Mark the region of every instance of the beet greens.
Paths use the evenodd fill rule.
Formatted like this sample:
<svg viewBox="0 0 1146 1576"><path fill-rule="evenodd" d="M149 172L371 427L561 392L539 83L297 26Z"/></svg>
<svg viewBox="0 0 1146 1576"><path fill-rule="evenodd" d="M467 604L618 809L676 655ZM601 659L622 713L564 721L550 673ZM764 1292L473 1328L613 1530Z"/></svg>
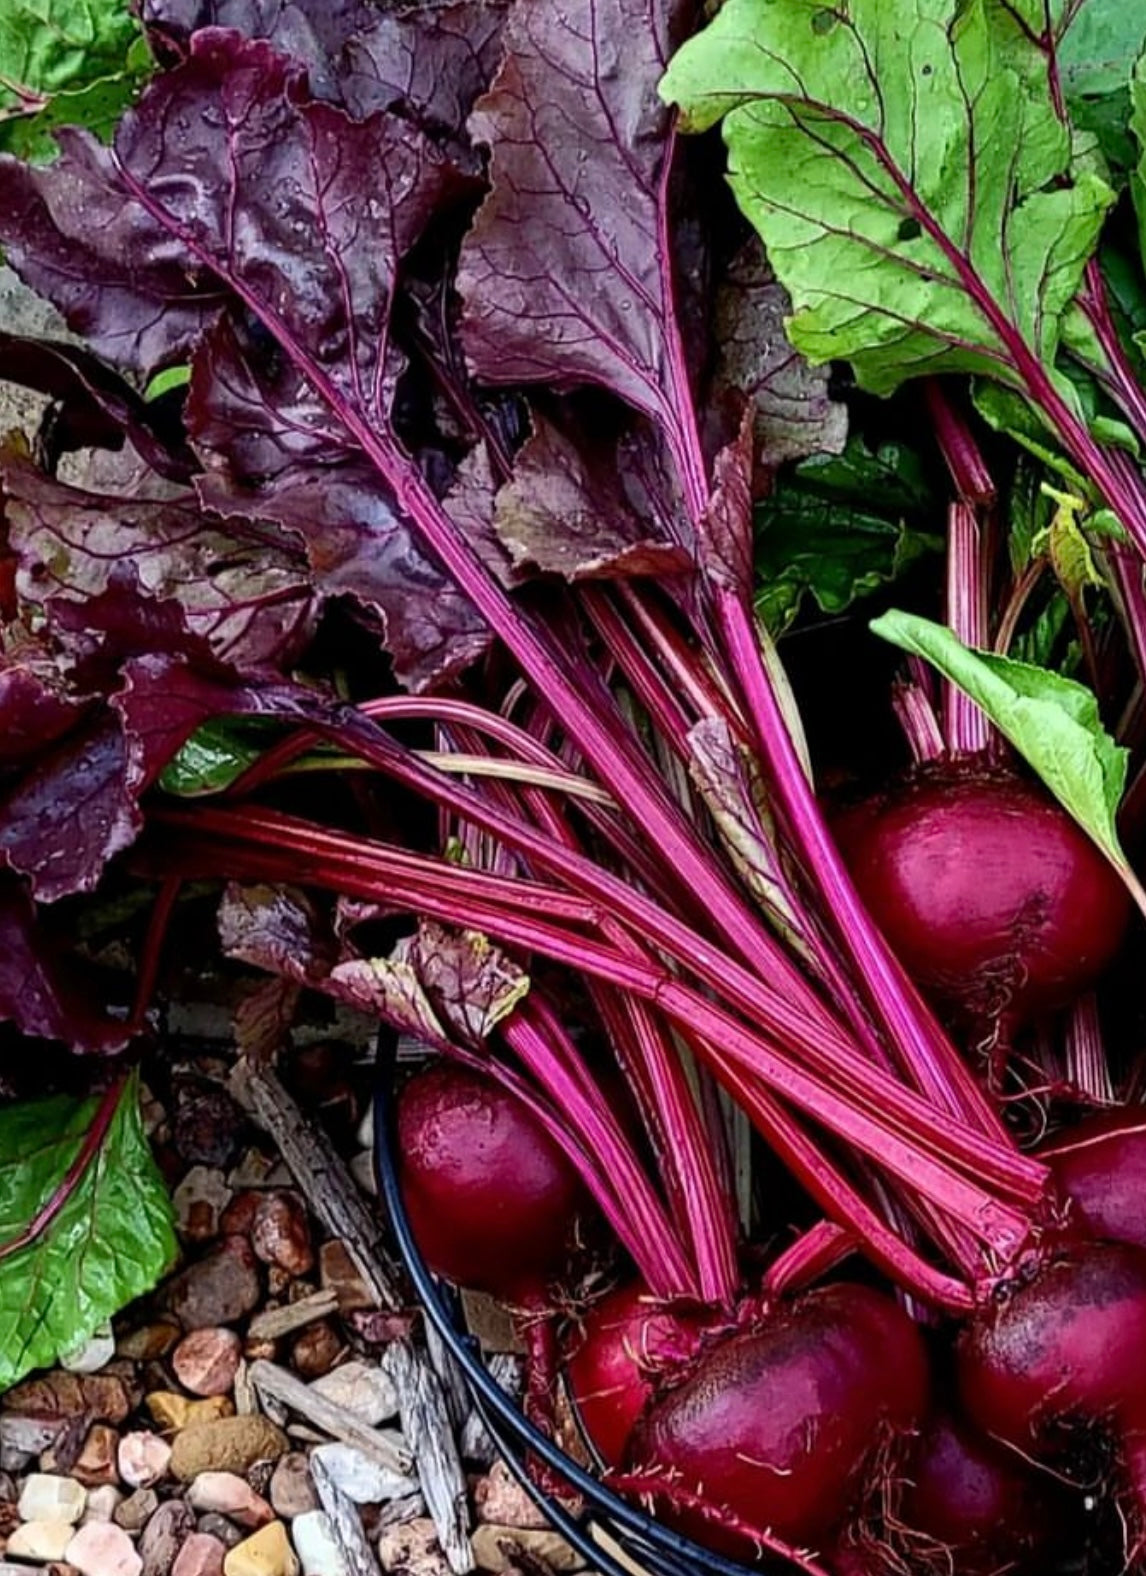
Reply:
<svg viewBox="0 0 1146 1576"><path fill-rule="evenodd" d="M106 145L72 128L43 167L0 155L0 243L21 277L56 305L90 348L11 344L17 375L58 400L54 448L3 454L0 851L0 1011L24 1032L114 1054L143 1032L182 883L223 881L219 934L229 958L365 1009L440 1058L407 1087L407 1185L426 1235L465 1192L461 1239L435 1238L430 1260L463 1283L497 1282L531 1331L534 1415L551 1419L557 1318L602 1264L622 1282L565 1347L585 1430L621 1483L714 1547L761 1547L808 1572L897 1559L897 1507L952 1332L966 1418L944 1425L973 1464L991 1453L969 1425L1068 1467L1079 1434L1113 1452L1132 1519L1146 1515L1137 1388L1087 1357L1091 1314L1119 1362L1139 1338L1146 1273L1141 1245L1098 1241L1059 1158L1026 1154L1009 1077L984 1080L977 1052L1004 1020L1048 1078L1060 1035L1083 1092L1111 1088L1094 1004L1076 1003L1120 951L1137 882L1119 809L1142 740L1131 676L1146 650L1146 495L1135 457L1145 409L1096 254L1116 193L1093 150L1071 144L1051 23L994 0L858 0L845 11L801 0L730 0L702 32L684 0L460 0L422 12L379 12L357 1L145 0L141 19L161 68ZM948 482L946 623L886 607L875 629L912 658L893 700L923 777L937 762L964 783L997 874L1015 824L1042 827L1079 878L1052 937L1042 887L1020 949L1011 918L911 911L901 844L871 808L835 817L777 645L805 593L832 611L929 558ZM126 878L160 883L131 1004L76 1008L73 957L48 946L54 904ZM861 389L883 396L926 374L925 432L949 478L923 478L809 362L849 361ZM543 1234L527 1210L502 1209L471 1136L469 1181L453 1172L451 1122L520 1168L520 1206L540 1176L555 1223L525 1281L515 1240ZM1079 678L1019 658L1049 564L1080 644ZM1000 432L1037 457L1041 522L1002 573L1001 500L1018 498L1024 473ZM781 551L769 525L802 518L811 496L848 539L828 567ZM747 1127L801 1190L793 1218L754 1220ZM994 969L1014 965L969 1034L951 972ZM713 146L681 136L721 120L734 193L768 259L713 182ZM84 492L54 476L62 453L93 445L118 452ZM923 831L953 827L950 861L967 858L960 805L945 788ZM889 1289L840 1275L855 1254ZM372 654L351 672L329 643ZM1037 1374L1014 1356L1043 1339ZM885 500L856 498L881 474Z"/></svg>

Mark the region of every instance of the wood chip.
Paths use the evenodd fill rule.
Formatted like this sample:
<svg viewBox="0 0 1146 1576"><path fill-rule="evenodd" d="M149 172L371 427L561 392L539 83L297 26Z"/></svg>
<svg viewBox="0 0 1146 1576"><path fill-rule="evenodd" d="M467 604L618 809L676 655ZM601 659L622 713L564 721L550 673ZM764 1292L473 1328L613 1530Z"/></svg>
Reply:
<svg viewBox="0 0 1146 1576"><path fill-rule="evenodd" d="M311 1473L320 1502L330 1520L332 1532L346 1563L351 1576L381 1576L380 1566L365 1532L358 1507L335 1483L321 1458L313 1457L311 1461Z"/></svg>
<svg viewBox="0 0 1146 1576"><path fill-rule="evenodd" d="M364 1424L354 1413L322 1396L281 1366L260 1359L250 1365L250 1379L261 1398L277 1400L299 1416L333 1438L354 1446L380 1465L403 1476L410 1474L414 1463L407 1442L396 1431L377 1429Z"/></svg>
<svg viewBox="0 0 1146 1576"><path fill-rule="evenodd" d="M276 1340L337 1312L337 1297L332 1288L322 1288L282 1307L267 1309L255 1315L249 1322L248 1337L255 1340Z"/></svg>
<svg viewBox="0 0 1146 1576"><path fill-rule="evenodd" d="M324 1135L310 1124L275 1074L265 1067L256 1067L244 1058L237 1063L229 1082L233 1096L250 1111L258 1124L272 1137L315 1216L331 1235L343 1239L379 1306L395 1312L402 1307L398 1274L384 1246L384 1226L377 1212L370 1207L343 1162Z"/></svg>
<svg viewBox="0 0 1146 1576"><path fill-rule="evenodd" d="M443 1551L452 1570L460 1576L474 1568L475 1560L469 1537L471 1519L467 1483L452 1433L442 1384L427 1364L421 1362L408 1340L396 1340L385 1350L380 1364L396 1386L402 1429L414 1452L418 1478Z"/></svg>

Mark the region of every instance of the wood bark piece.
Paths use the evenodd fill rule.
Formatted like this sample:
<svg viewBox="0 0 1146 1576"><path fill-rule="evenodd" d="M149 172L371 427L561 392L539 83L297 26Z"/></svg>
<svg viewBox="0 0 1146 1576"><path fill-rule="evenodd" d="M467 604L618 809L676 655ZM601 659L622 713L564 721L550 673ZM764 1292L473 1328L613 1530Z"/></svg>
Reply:
<svg viewBox="0 0 1146 1576"><path fill-rule="evenodd" d="M376 1429L364 1423L352 1412L314 1391L286 1369L265 1360L258 1360L250 1365L250 1379L260 1396L279 1401L291 1411L333 1438L353 1446L380 1465L403 1476L409 1475L414 1465L410 1448L400 1434L392 1430Z"/></svg>
<svg viewBox="0 0 1146 1576"><path fill-rule="evenodd" d="M345 1560L350 1576L381 1576L380 1566L365 1532L358 1508L333 1480L324 1462L318 1456L311 1459L311 1474L320 1502L330 1521L334 1537Z"/></svg>
<svg viewBox="0 0 1146 1576"><path fill-rule="evenodd" d="M267 1309L257 1314L251 1319L248 1329L248 1338L259 1341L279 1339L321 1319L338 1313L337 1293L331 1288L323 1288L282 1307Z"/></svg>
<svg viewBox="0 0 1146 1576"><path fill-rule="evenodd" d="M367 1204L347 1168L324 1135L308 1121L276 1075L268 1068L256 1067L244 1058L237 1063L230 1080L232 1092L276 1143L285 1162L316 1217L333 1236L342 1239L379 1307L396 1312L402 1305L398 1273L385 1248L383 1223Z"/></svg>
<svg viewBox="0 0 1146 1576"><path fill-rule="evenodd" d="M391 1312L403 1307L398 1273L384 1246L382 1226L323 1132L310 1124L273 1071L241 1059L231 1076L231 1091L275 1142L317 1219L332 1235L342 1241L379 1306ZM457 1450L443 1386L426 1359L408 1341L399 1339L389 1345L382 1360L397 1390L402 1427L443 1552L457 1576L475 1568L468 1534L471 1523L465 1474ZM268 1362L253 1363L251 1377L262 1396L271 1396L288 1405L307 1420L362 1448L359 1437L346 1429L347 1419L360 1434L385 1438L338 1408L342 1424L332 1431L314 1404L322 1401L286 1371ZM404 1464L395 1468L405 1474L410 1465L408 1451L403 1451ZM282 1380L298 1387L288 1397ZM301 1393L308 1401L300 1406L295 1398Z"/></svg>
<svg viewBox="0 0 1146 1576"><path fill-rule="evenodd" d="M438 1533L439 1542L452 1571L462 1576L474 1568L475 1562L469 1535L471 1520L466 1479L452 1433L443 1388L436 1374L418 1356L408 1341L401 1339L393 1341L383 1353L382 1366L394 1383L399 1400L399 1413L404 1433L414 1452L418 1477L426 1503Z"/></svg>

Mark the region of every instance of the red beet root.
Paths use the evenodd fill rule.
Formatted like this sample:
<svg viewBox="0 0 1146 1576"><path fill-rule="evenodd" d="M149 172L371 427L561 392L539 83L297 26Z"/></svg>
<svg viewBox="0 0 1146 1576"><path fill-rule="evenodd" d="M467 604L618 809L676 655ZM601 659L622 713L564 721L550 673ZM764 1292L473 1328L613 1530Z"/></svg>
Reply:
<svg viewBox="0 0 1146 1576"><path fill-rule="evenodd" d="M587 1200L575 1171L532 1113L494 1081L444 1062L417 1075L404 1086L399 1099L397 1128L403 1196L417 1242L432 1269L454 1282L523 1306L537 1302L547 1283L566 1267L579 1216L587 1210Z"/></svg>
<svg viewBox="0 0 1146 1576"><path fill-rule="evenodd" d="M1146 1375L1141 1362L1146 1346L1146 1252L1122 1243L1095 1243L1045 1264L1035 1279L983 1314L963 1333L958 1350L959 1385L965 1411L979 1428L1028 1454L1044 1459L1067 1457L1085 1436L1100 1432L1115 1442L1139 1515L1146 1509Z"/></svg>
<svg viewBox="0 0 1146 1576"><path fill-rule="evenodd" d="M685 1380L646 1413L633 1432L628 1455L635 1471L664 1474L724 1513L796 1545L822 1548L860 1506L887 1448L914 1430L927 1405L929 1363L915 1324L890 1299L864 1287L834 1286L812 1292L773 1314L761 1329L728 1338L702 1355ZM694 1513L673 1513L671 1488L664 1496L671 1515L701 1542L735 1556L746 1554L744 1541Z"/></svg>
<svg viewBox="0 0 1146 1576"><path fill-rule="evenodd" d="M935 1565L958 1571L961 1576L992 1576L1004 1569L1012 1576L1041 1573L1048 1567L1050 1551L1061 1543L1068 1519L1063 1510L1068 1491L1058 1480L1038 1471L949 1414L940 1413L923 1432L901 1513L907 1526L939 1544L948 1557Z"/></svg>
<svg viewBox="0 0 1146 1576"><path fill-rule="evenodd" d="M653 1301L638 1283L612 1291L587 1312L567 1364L568 1386L582 1427L607 1466L616 1467L622 1462L632 1429L657 1390L657 1380L670 1367L696 1354L703 1322L696 1313L672 1310Z"/></svg>
<svg viewBox="0 0 1146 1576"><path fill-rule="evenodd" d="M1131 1243L1146 1249L1146 1108L1102 1112L1088 1118L1067 1133L1058 1135L1041 1157L1049 1164L1061 1192L1074 1202L1076 1218L1089 1237Z"/></svg>
<svg viewBox="0 0 1146 1576"><path fill-rule="evenodd" d="M1018 1020L1069 1002L1100 975L1119 949L1130 914L1130 900L1122 883L1091 841L1042 789L1005 770L964 762L921 766L893 792L841 817L836 828L841 850L865 904L910 975L937 998L980 1022L1007 1013Z"/></svg>

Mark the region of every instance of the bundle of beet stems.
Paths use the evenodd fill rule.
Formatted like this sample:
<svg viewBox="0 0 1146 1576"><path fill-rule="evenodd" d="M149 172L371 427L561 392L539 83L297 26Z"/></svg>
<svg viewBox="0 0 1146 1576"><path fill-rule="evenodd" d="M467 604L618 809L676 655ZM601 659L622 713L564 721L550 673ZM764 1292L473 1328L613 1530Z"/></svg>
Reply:
<svg viewBox="0 0 1146 1576"><path fill-rule="evenodd" d="M339 580L410 636L419 574L469 610L469 657L491 632L497 643L464 678L457 660L399 693L352 706L264 671L211 675L215 711L275 719L283 736L213 802L150 797L148 866L167 882L140 984L145 1000L180 880L228 879L221 924L229 953L374 1011L437 1054L400 1095L402 1179L419 1239L436 1270L508 1302L530 1346L530 1413L552 1427L559 1376L604 1471L712 1548L809 1573L1046 1570L1085 1544L1084 1504L1110 1507L1134 1563L1146 1528L1146 1217L1136 1207L1143 1124L1126 1111L1077 1128L1042 1157L1021 1148L1006 1095L1031 1024L1068 1009L1065 1033L1034 1058L1039 1076L1098 1104L1111 1095L1091 989L1120 948L1140 887L1110 825L1077 808L1037 735L1040 715L1111 748L1079 685L1006 658L1039 574L1001 575L996 491L951 374L976 374L978 403L1047 464L1094 527L1131 665L1146 654L1146 491L1133 454L1146 409L1092 258L1110 196L1095 157L1075 164L1055 67L1056 24L999 3L734 1L674 61L662 89L699 129L724 116L734 190L792 297L791 339L814 360L845 359L877 394L926 371L929 419L951 477L946 626L901 617L882 631L914 654L893 699L916 762L905 778L828 825L778 652L754 612L753 530L760 390L715 385L698 369L692 322L703 269L681 206L689 162L656 87L693 17L685 5L519 3L509 11L465 4L402 23L345 6L276 34L257 6L145 7L166 66L105 148L72 132L45 170L5 161L0 236L14 265L87 333L94 351L141 381L183 357L192 365L182 417L200 504L234 529L270 520L307 545L316 578L366 518L395 555L424 555L391 602L367 550ZM434 849L284 808L280 789L305 773L366 768L438 812ZM549 486L560 467L603 574L530 543L547 583L521 593L497 543L498 500ZM748 1242L729 1112L740 1113L822 1216L787 1241L773 1218L766 1252ZM622 436L584 432L574 406L540 404L522 449L491 389L603 389ZM447 477L395 394L408 364L428 376L467 452ZM426 52L463 47L472 117L395 64L403 26ZM489 150L489 186L437 299L425 284L427 240L481 192L479 150ZM399 914L416 921L388 956L363 954L354 925ZM1106 404L1092 421L1054 359L1066 339ZM982 144L1016 147L1011 175L985 195ZM1104 661L1075 596L1088 679ZM624 542L636 496L648 507L647 540ZM32 512L46 497L25 479L8 490Z"/></svg>

